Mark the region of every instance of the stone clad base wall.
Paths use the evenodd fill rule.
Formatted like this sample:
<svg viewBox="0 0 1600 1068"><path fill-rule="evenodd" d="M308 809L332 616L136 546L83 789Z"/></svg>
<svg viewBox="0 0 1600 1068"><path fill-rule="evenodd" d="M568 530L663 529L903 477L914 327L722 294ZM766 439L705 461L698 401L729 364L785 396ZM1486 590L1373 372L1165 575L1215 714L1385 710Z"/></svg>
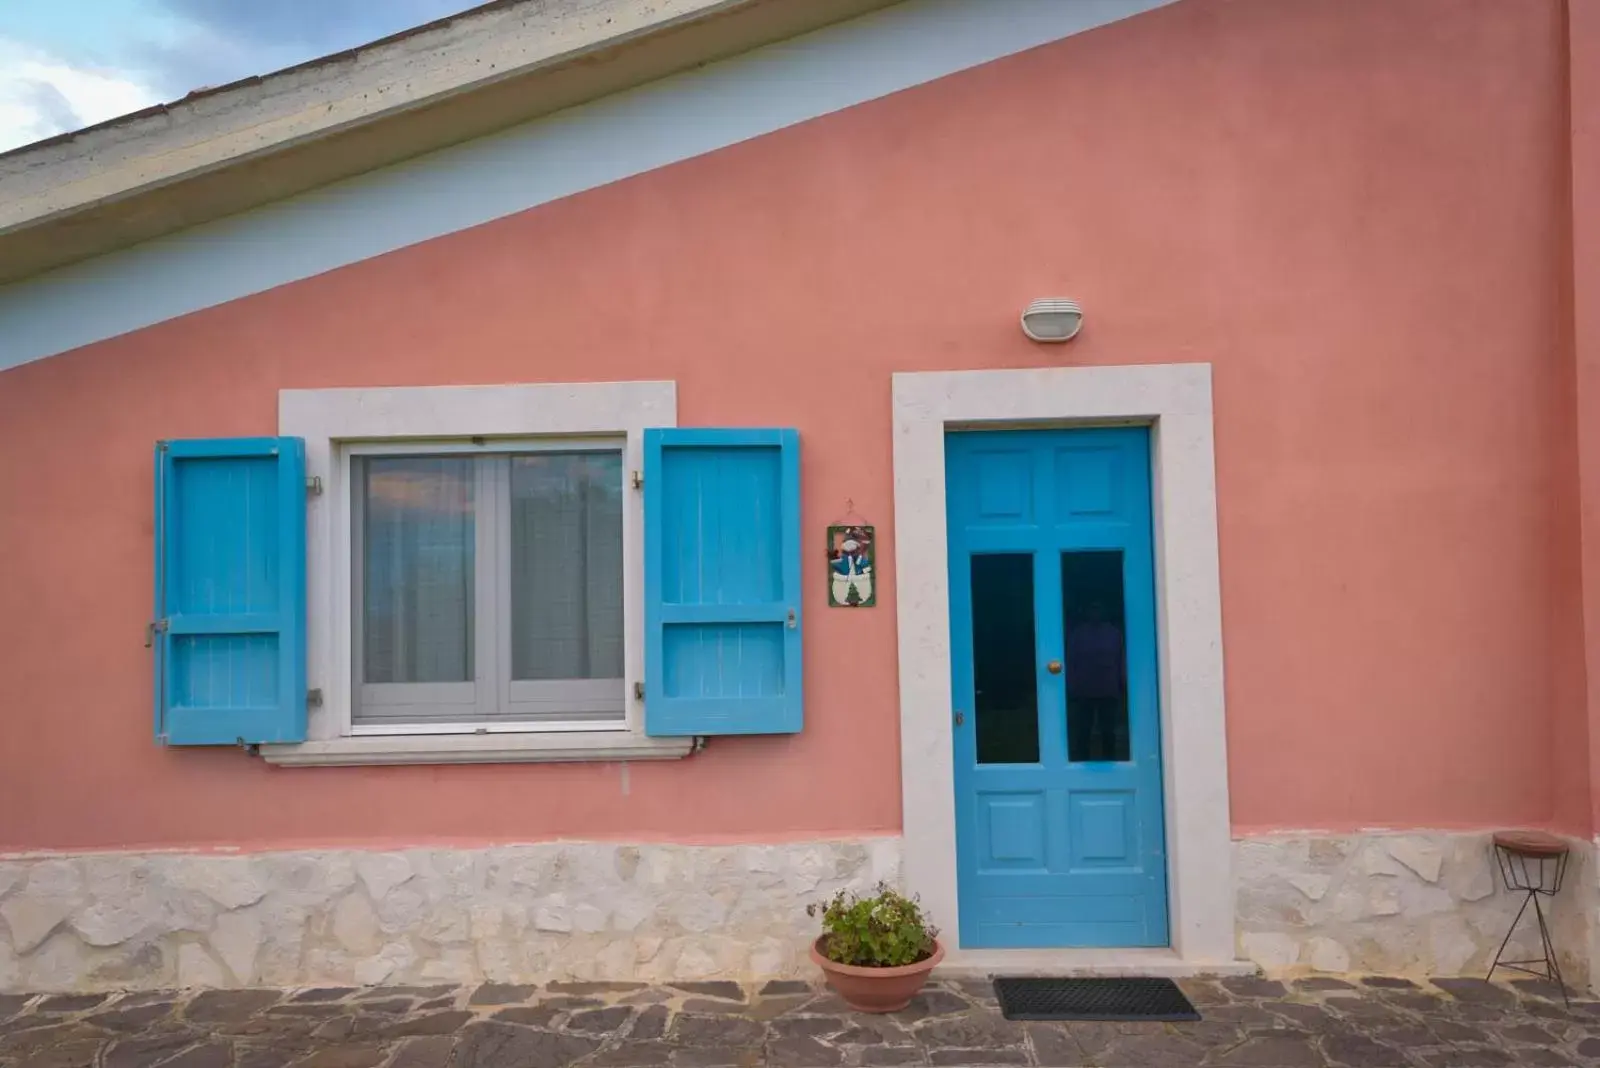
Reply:
<svg viewBox="0 0 1600 1068"><path fill-rule="evenodd" d="M223 854L101 854L0 859L0 991L614 980L654 982L713 978L749 981L811 975L804 950L817 928L803 908L840 888L901 881L901 839L869 838L766 845L701 846L567 842L497 848ZM1520 901L1501 888L1486 834L1409 833L1386 835L1273 835L1234 842L1239 954L1271 974L1348 971L1408 975L1483 974ZM1566 885L1553 905L1555 935L1569 979L1584 981L1600 930L1593 847L1577 841Z"/></svg>
<svg viewBox="0 0 1600 1068"><path fill-rule="evenodd" d="M846 886L862 888L901 878L898 837L769 845L697 846L571 842L467 850L421 849L392 852L291 852L252 854L105 854L0 860L0 990L39 991L189 987L624 980L787 977L809 972L804 950L816 929L804 906Z"/></svg>
<svg viewBox="0 0 1600 1068"><path fill-rule="evenodd" d="M1271 974L1356 972L1413 976L1484 975L1524 898L1505 891L1488 833L1413 832L1357 835L1285 834L1237 840L1234 845L1238 908L1238 953ZM1589 979L1597 900L1593 846L1574 839L1561 894L1543 901L1566 978L1581 983ZM1508 950L1508 959L1542 957L1531 907Z"/></svg>

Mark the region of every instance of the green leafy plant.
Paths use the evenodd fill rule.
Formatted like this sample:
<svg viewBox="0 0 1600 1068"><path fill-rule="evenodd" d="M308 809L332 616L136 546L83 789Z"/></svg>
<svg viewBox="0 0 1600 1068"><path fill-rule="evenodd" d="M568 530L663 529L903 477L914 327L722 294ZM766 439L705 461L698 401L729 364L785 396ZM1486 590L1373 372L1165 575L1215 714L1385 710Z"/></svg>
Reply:
<svg viewBox="0 0 1600 1068"><path fill-rule="evenodd" d="M807 914L814 917L820 914L823 928L822 952L829 960L842 964L864 967L894 967L912 964L927 959L934 951L937 930L925 921L918 899L901 894L881 882L870 897L841 889L830 901L807 906Z"/></svg>

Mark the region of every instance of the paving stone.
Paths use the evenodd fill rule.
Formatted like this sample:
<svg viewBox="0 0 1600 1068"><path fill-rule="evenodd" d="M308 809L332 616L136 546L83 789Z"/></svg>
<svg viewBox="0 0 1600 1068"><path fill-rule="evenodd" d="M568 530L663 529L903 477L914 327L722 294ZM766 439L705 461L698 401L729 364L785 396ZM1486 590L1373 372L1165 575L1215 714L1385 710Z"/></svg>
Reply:
<svg viewBox="0 0 1600 1068"><path fill-rule="evenodd" d="M271 1006L263 1011L266 1015L285 1018L324 1019L340 1015L351 1011L352 1005L345 1003L285 1003ZM369 1004L387 1004L387 1000L357 1003L363 1011Z"/></svg>
<svg viewBox="0 0 1600 1068"><path fill-rule="evenodd" d="M423 997L435 997L454 992L459 988L451 984L432 984L430 985L402 985L382 987L362 988L357 995L357 1000L366 1000L400 996Z"/></svg>
<svg viewBox="0 0 1600 1068"><path fill-rule="evenodd" d="M1562 1001L1562 987L1554 981L1536 978L1512 979L1510 984L1521 996L1542 998L1548 1000ZM1572 992L1568 990L1569 998Z"/></svg>
<svg viewBox="0 0 1600 1068"><path fill-rule="evenodd" d="M60 994L43 997L34 1007L34 1013L73 1013L88 1010L103 1003L109 995L104 993L97 994Z"/></svg>
<svg viewBox="0 0 1600 1068"><path fill-rule="evenodd" d="M447 1068L455 1045L455 1040L449 1036L424 1036L405 1039L400 1045L386 1068Z"/></svg>
<svg viewBox="0 0 1600 1068"><path fill-rule="evenodd" d="M847 1021L838 1021L850 1026L831 1040L836 1045L913 1045L917 1042L913 1034L892 1017L861 1014Z"/></svg>
<svg viewBox="0 0 1600 1068"><path fill-rule="evenodd" d="M563 1010L543 1004L530 1006L521 1006L500 1010L492 1016L495 1021L534 1027L547 1027L563 1014Z"/></svg>
<svg viewBox="0 0 1600 1068"><path fill-rule="evenodd" d="M1434 993L1414 992L1386 992L1383 1000L1388 1004L1408 1011L1425 1015L1442 1015L1450 1010L1455 1004L1442 995Z"/></svg>
<svg viewBox="0 0 1600 1068"><path fill-rule="evenodd" d="M773 1036L779 1038L795 1036L820 1036L841 1034L838 1041L845 1041L841 1033L852 1029L851 1021L843 1018L823 1016L794 1016L781 1018L770 1022L768 1026Z"/></svg>
<svg viewBox="0 0 1600 1068"><path fill-rule="evenodd" d="M1588 1037L1579 1042L1576 1048L1577 1052L1581 1055L1595 1057L1600 1057L1600 1037Z"/></svg>
<svg viewBox="0 0 1600 1068"><path fill-rule="evenodd" d="M6 1019L19 1013L25 1008L32 999L32 995L24 994L0 994L0 1020Z"/></svg>
<svg viewBox="0 0 1600 1068"><path fill-rule="evenodd" d="M55 1045L35 1053L19 1063L24 1068L83 1068L94 1063L100 1044L93 1039L79 1039L69 1042Z"/></svg>
<svg viewBox="0 0 1600 1068"><path fill-rule="evenodd" d="M766 1064L776 1068L826 1068L842 1063L843 1057L839 1050L808 1036L790 1036L770 1041L766 1047Z"/></svg>
<svg viewBox="0 0 1600 1068"><path fill-rule="evenodd" d="M208 1042L191 1047L172 1059L161 1062L164 1068L229 1068L234 1062L234 1048L230 1043L216 1042Z"/></svg>
<svg viewBox="0 0 1600 1068"><path fill-rule="evenodd" d="M615 1006L608 1008L588 1010L571 1015L565 1026L567 1030L593 1034L609 1034L620 1028L631 1016L633 1012L632 1008L625 1006Z"/></svg>
<svg viewBox="0 0 1600 1068"><path fill-rule="evenodd" d="M674 1050L671 1063L677 1068L759 1068L765 1055L761 1047L703 1047Z"/></svg>
<svg viewBox="0 0 1600 1068"><path fill-rule="evenodd" d="M546 1032L494 1022L473 1023L463 1030L455 1051L454 1068L559 1068L594 1052L600 1045L600 1040L584 1036Z"/></svg>
<svg viewBox="0 0 1600 1068"><path fill-rule="evenodd" d="M697 1016L681 1014L674 1020L671 1030L674 1039L685 1044L712 1046L726 1048L742 1047L763 1042L765 1038L765 1028L759 1023L734 1017L712 1016Z"/></svg>
<svg viewBox="0 0 1600 1068"><path fill-rule="evenodd" d="M185 1015L188 1019L199 1022L224 1022L241 1020L277 1003L281 997L280 992L269 990L248 990L214 990L202 992L191 999L185 1008Z"/></svg>
<svg viewBox="0 0 1600 1068"><path fill-rule="evenodd" d="M1118 1068L1172 1068L1199 1065L1207 1053L1205 1047L1190 1040L1187 1036L1163 1031L1154 1031L1136 1035L1121 1035L1085 1063L1114 1065Z"/></svg>
<svg viewBox="0 0 1600 1068"><path fill-rule="evenodd" d="M1500 1028L1497 1033L1501 1039L1514 1043L1536 1045L1556 1045L1560 1042L1546 1029L1530 1023L1522 1023Z"/></svg>
<svg viewBox="0 0 1600 1068"><path fill-rule="evenodd" d="M665 1043L652 1041L639 1043L629 1042L595 1055L587 1064L612 1068L642 1068L669 1064L675 1047Z"/></svg>
<svg viewBox="0 0 1600 1068"><path fill-rule="evenodd" d="M1384 1045L1364 1036L1351 1034L1347 1035L1326 1035L1321 1037L1321 1048L1329 1064L1351 1068L1405 1068L1408 1060L1404 1053L1390 1046Z"/></svg>
<svg viewBox="0 0 1600 1068"><path fill-rule="evenodd" d="M1076 1066L1085 1062L1084 1052L1066 1027L1040 1023L1026 1025L1025 1029L1034 1057L1034 1063L1043 1066Z"/></svg>
<svg viewBox="0 0 1600 1068"><path fill-rule="evenodd" d="M1323 1005L1292 1002L1263 1002L1266 1010L1304 1029L1316 1032L1345 1027L1344 1021L1334 1017Z"/></svg>
<svg viewBox="0 0 1600 1068"><path fill-rule="evenodd" d="M589 1008L601 1007L606 1003L598 998L560 995L541 998L539 1004L567 1011Z"/></svg>
<svg viewBox="0 0 1600 1068"><path fill-rule="evenodd" d="M525 1003L539 991L537 985L518 985L494 983L488 983L477 988L469 999L467 1004L474 1006L512 1005Z"/></svg>
<svg viewBox="0 0 1600 1068"><path fill-rule="evenodd" d="M1225 1023L1242 1030L1249 1028L1273 1029L1287 1026L1284 1020L1274 1015L1265 1008L1255 1004L1236 1004L1238 1005L1218 1006L1208 1010L1204 1015L1205 1019L1213 1023Z"/></svg>
<svg viewBox="0 0 1600 1068"><path fill-rule="evenodd" d="M1364 986L1380 989L1415 989L1417 984L1411 980L1398 977L1370 976L1360 980Z"/></svg>
<svg viewBox="0 0 1600 1068"><path fill-rule="evenodd" d="M859 1057L859 1063L867 1068L878 1066L920 1065L927 1063L927 1058L921 1047L872 1047L861 1050Z"/></svg>
<svg viewBox="0 0 1600 1068"><path fill-rule="evenodd" d="M705 982L690 982L670 984L672 988L689 994L735 1001L744 1001L744 993L742 987L737 983L729 981L707 981Z"/></svg>
<svg viewBox="0 0 1600 1068"><path fill-rule="evenodd" d="M1296 990L1317 992L1334 991L1348 991L1356 989L1352 983L1336 978L1319 976L1296 980L1293 985Z"/></svg>
<svg viewBox="0 0 1600 1068"><path fill-rule="evenodd" d="M946 1065L959 1067L993 1065L1027 1065L1029 1061L1026 1051L1019 1049L931 1049L928 1054L930 1063L936 1066Z"/></svg>
<svg viewBox="0 0 1600 1068"><path fill-rule="evenodd" d="M1211 978L1191 978L1176 981L1179 987L1192 1004L1199 1008L1212 1005L1229 1004L1233 998L1220 984L1218 980Z"/></svg>
<svg viewBox="0 0 1600 1068"><path fill-rule="evenodd" d="M608 981L557 981L547 984L549 992L586 996L635 992L646 989L645 984L636 982Z"/></svg>
<svg viewBox="0 0 1600 1068"><path fill-rule="evenodd" d="M1402 1050L1441 1045L1441 1039L1425 1025L1419 1023L1403 1025L1396 1027L1382 1027L1371 1030L1370 1037L1375 1040Z"/></svg>
<svg viewBox="0 0 1600 1068"><path fill-rule="evenodd" d="M388 1037L399 1037L453 1034L475 1017L472 1013L464 1011L446 1011L416 1017L397 1022L389 1026L385 1032Z"/></svg>
<svg viewBox="0 0 1600 1068"><path fill-rule="evenodd" d="M415 1002L409 998L389 998L391 999L374 1000L362 1002L360 1007L363 1012L377 1013L389 1015L399 1015L411 1011Z"/></svg>
<svg viewBox="0 0 1600 1068"><path fill-rule="evenodd" d="M915 1020L969 1011L973 1006L963 998L946 990L933 989L924 991L913 997L907 1008L894 1015L905 1020Z"/></svg>
<svg viewBox="0 0 1600 1068"><path fill-rule="evenodd" d="M1431 981L1433 985L1447 992L1460 1001L1468 1003L1490 1005L1509 1008L1514 1006L1516 1002L1514 995L1506 989L1484 980L1472 978L1438 978Z"/></svg>
<svg viewBox="0 0 1600 1068"><path fill-rule="evenodd" d="M295 1068L374 1068L388 1056L384 1046L374 1043L366 1044L332 1046L317 1051L302 1059L295 1062Z"/></svg>
<svg viewBox="0 0 1600 1068"><path fill-rule="evenodd" d="M759 995L765 997L789 995L808 994L813 992L811 985L807 982L795 980L770 980L760 988Z"/></svg>
<svg viewBox="0 0 1600 1068"><path fill-rule="evenodd" d="M353 988L337 987L321 987L301 991L292 996L289 1000L296 1003L311 1002L328 1002L342 1000L356 992Z"/></svg>
<svg viewBox="0 0 1600 1068"><path fill-rule="evenodd" d="M1250 998L1280 998L1286 995L1287 991L1281 982L1266 979L1256 976L1239 976L1220 979L1220 985L1234 996Z"/></svg>
<svg viewBox="0 0 1600 1068"><path fill-rule="evenodd" d="M119 1004L109 1009L86 1017L85 1021L98 1027L124 1034L146 1030L172 1012L172 1004L154 1003L124 1008Z"/></svg>
<svg viewBox="0 0 1600 1068"><path fill-rule="evenodd" d="M171 1056L196 1042L196 1036L187 1032L129 1038L117 1041L105 1051L102 1063L104 1068L145 1068Z"/></svg>
<svg viewBox="0 0 1600 1068"><path fill-rule="evenodd" d="M653 988L648 988L624 995L618 999L618 1004L635 1005L649 1005L666 1003L675 999L676 992Z"/></svg>
<svg viewBox="0 0 1600 1068"><path fill-rule="evenodd" d="M459 1000L456 996L452 995L427 1000L417 1005L417 1011L422 1012L456 1008Z"/></svg>
<svg viewBox="0 0 1600 1068"><path fill-rule="evenodd" d="M235 1068L287 1068L297 1054L293 1051L271 1048L252 1047L236 1049Z"/></svg>
<svg viewBox="0 0 1600 1068"><path fill-rule="evenodd" d="M1487 1044L1490 1040L1489 1035L1485 1030L1450 1020L1440 1018L1429 1021L1428 1026L1441 1041L1453 1043Z"/></svg>
<svg viewBox="0 0 1600 1068"><path fill-rule="evenodd" d="M680 1011L695 1014L736 1015L755 1015L753 1007L743 1002L722 1001L696 997L685 1000Z"/></svg>
<svg viewBox="0 0 1600 1068"><path fill-rule="evenodd" d="M1323 1060L1309 1037L1295 1037L1259 1036L1250 1038L1233 1049L1222 1051L1205 1062L1209 1065L1215 1065L1221 1068L1299 1068L1303 1066L1322 1066Z"/></svg>
<svg viewBox="0 0 1600 1068"><path fill-rule="evenodd" d="M1436 1053L1428 1055L1426 1063L1437 1068L1500 1068L1515 1063L1509 1055L1503 1051L1490 1047L1480 1047L1475 1049L1461 1048L1452 1050L1446 1053Z"/></svg>
<svg viewBox="0 0 1600 1068"><path fill-rule="evenodd" d="M1576 1068L1576 1063L1564 1054L1556 1050L1535 1048L1533 1049L1521 1049L1516 1052L1516 1063L1520 1065L1535 1066L1539 1068Z"/></svg>
<svg viewBox="0 0 1600 1068"><path fill-rule="evenodd" d="M974 1012L966 1015L931 1019L920 1024L914 1032L919 1042L928 1048L991 1049L1020 1046L1025 1041L1025 1031L1020 1023L1003 1019L1000 1015Z"/></svg>
<svg viewBox="0 0 1600 1068"><path fill-rule="evenodd" d="M669 1018L669 1012L666 1007L658 1005L645 1009L634 1022L629 1034L629 1041L645 1041L661 1038L665 1033Z"/></svg>

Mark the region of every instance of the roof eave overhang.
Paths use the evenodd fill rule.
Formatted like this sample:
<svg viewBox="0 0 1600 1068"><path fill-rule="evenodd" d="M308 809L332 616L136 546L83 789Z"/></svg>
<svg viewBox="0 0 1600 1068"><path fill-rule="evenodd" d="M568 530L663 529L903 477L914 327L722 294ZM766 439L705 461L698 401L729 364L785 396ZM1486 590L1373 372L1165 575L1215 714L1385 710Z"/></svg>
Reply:
<svg viewBox="0 0 1600 1068"><path fill-rule="evenodd" d="M588 0L505 0L354 51L192 96L175 103L0 156L0 285L98 256L499 130L890 5L892 0Z"/></svg>

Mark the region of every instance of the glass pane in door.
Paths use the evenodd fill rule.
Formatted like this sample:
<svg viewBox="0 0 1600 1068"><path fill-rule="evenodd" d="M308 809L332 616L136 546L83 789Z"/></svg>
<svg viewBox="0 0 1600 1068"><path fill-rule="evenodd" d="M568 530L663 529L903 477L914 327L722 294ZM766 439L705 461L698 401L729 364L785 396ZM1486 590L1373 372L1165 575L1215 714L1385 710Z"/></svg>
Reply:
<svg viewBox="0 0 1600 1068"><path fill-rule="evenodd" d="M1035 648L1033 555L1028 553L974 555L971 559L971 589L977 762L981 764L1036 763L1040 760Z"/></svg>
<svg viewBox="0 0 1600 1068"><path fill-rule="evenodd" d="M1119 550L1065 552L1062 556L1062 594L1064 621L1069 761L1075 762L1126 762L1130 754L1123 579L1123 552Z"/></svg>

